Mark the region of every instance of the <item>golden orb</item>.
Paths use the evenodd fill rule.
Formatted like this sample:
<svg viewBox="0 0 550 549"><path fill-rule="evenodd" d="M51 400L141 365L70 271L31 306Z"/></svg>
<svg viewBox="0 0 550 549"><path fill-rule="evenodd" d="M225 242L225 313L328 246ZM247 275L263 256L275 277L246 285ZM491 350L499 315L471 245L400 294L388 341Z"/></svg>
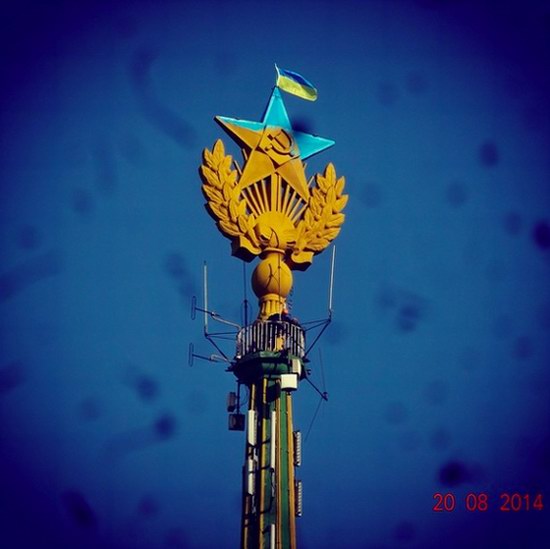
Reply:
<svg viewBox="0 0 550 549"><path fill-rule="evenodd" d="M254 271L252 277L252 285L254 292L259 299L260 307L260 318L265 319L274 314L281 314L286 304L286 298L289 294L292 288L293 278L291 270L285 262L283 253L279 251L267 251L266 255L257 266Z"/></svg>

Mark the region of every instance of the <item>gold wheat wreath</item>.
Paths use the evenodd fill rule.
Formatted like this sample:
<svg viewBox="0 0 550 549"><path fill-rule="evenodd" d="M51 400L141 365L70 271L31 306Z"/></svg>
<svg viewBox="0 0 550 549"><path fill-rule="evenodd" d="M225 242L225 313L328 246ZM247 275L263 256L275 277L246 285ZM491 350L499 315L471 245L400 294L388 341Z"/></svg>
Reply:
<svg viewBox="0 0 550 549"><path fill-rule="evenodd" d="M294 269L304 270L311 264L313 256L324 250L339 233L345 218L342 212L348 200L348 195L342 195L345 184L344 176L337 179L334 165L329 162L324 173L315 175L315 186L311 188L308 202L301 215L293 221L279 212L268 217L266 213L256 216L248 207L238 180L238 172L242 171L230 155L225 155L224 143L220 140L216 140L212 152L206 148L203 152L203 163L200 167L199 172L203 182L202 190L207 202L206 209L216 222L221 233L232 241L233 255L249 261L259 254L267 247L274 247L285 250L289 266ZM274 219L278 221L275 226Z"/></svg>

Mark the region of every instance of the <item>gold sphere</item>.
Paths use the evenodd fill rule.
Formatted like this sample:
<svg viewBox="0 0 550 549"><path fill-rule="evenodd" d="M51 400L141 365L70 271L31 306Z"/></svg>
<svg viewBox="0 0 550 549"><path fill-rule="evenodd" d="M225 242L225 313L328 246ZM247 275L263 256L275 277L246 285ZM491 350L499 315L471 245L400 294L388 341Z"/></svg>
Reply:
<svg viewBox="0 0 550 549"><path fill-rule="evenodd" d="M279 252L268 252L255 269L252 276L252 285L254 292L259 299L260 303L260 317L265 319L274 314L281 314L286 304L286 298L289 294L292 288L293 279L291 270L285 262L283 254Z"/></svg>

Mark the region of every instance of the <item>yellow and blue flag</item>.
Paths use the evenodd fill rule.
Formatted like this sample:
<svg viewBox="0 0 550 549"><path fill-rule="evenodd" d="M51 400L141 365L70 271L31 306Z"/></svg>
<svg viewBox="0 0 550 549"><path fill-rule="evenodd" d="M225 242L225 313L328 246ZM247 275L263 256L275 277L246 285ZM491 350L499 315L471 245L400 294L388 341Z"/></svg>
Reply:
<svg viewBox="0 0 550 549"><path fill-rule="evenodd" d="M277 75L276 86L282 90L307 100L314 101L317 99L317 89L309 81L299 74L289 70L282 69L275 65Z"/></svg>

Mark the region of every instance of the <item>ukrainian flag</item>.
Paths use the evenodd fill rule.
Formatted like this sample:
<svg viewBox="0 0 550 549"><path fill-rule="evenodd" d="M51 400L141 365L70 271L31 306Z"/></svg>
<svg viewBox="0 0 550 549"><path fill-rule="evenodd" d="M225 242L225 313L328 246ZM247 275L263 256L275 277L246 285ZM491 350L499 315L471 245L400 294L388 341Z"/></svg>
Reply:
<svg viewBox="0 0 550 549"><path fill-rule="evenodd" d="M298 73L288 70L281 69L276 64L275 66L277 74L276 86L289 93L310 101L315 101L317 98L317 90L311 83Z"/></svg>

